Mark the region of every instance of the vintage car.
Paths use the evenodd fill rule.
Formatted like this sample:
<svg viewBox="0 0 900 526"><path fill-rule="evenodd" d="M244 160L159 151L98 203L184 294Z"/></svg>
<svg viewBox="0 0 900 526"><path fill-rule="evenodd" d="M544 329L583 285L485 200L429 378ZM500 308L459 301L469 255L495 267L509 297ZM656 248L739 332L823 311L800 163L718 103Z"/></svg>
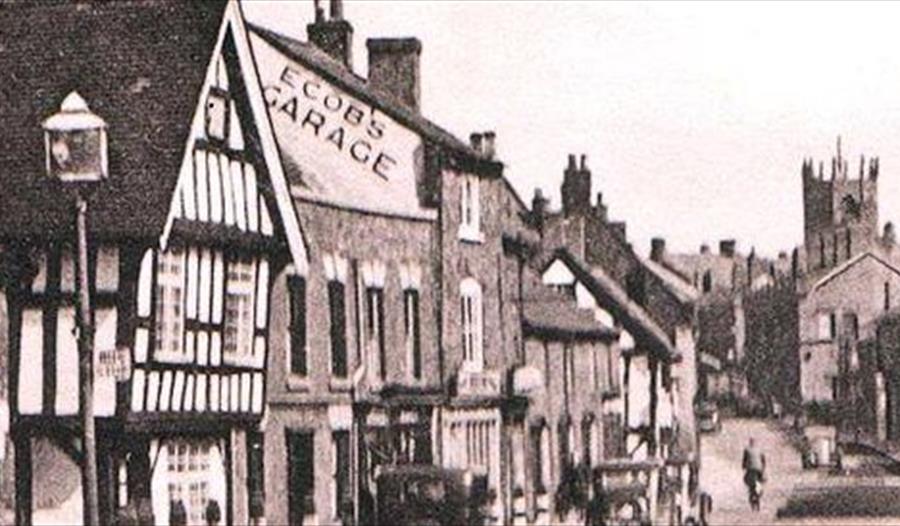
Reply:
<svg viewBox="0 0 900 526"><path fill-rule="evenodd" d="M376 476L377 490L376 524L381 526L452 526L483 524L482 511L485 503L486 477L472 474L464 470L446 469L431 465L409 465L381 466Z"/></svg>
<svg viewBox="0 0 900 526"><path fill-rule="evenodd" d="M698 430L703 433L718 433L722 428L718 407L714 401L703 401L698 404L695 413L696 414Z"/></svg>

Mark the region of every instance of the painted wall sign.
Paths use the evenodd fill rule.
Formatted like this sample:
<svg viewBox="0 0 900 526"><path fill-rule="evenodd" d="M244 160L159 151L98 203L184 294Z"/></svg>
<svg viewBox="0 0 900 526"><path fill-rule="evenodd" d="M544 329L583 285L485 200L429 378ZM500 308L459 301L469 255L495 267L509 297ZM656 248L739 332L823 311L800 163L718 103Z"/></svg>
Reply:
<svg viewBox="0 0 900 526"><path fill-rule="evenodd" d="M416 191L417 172L422 169L423 144L418 134L403 126L378 109L325 80L322 76L280 52L257 35L251 33L251 41L257 62L265 100L294 194L363 209L418 216L422 214Z"/></svg>
<svg viewBox="0 0 900 526"><path fill-rule="evenodd" d="M306 129L309 134L332 144L335 150L349 156L354 161L369 167L374 174L386 180L397 163L395 156L381 148L391 146L383 142L386 122L373 110L360 105L354 100L333 89L324 90L321 81L288 63L283 69L276 83L265 86L264 91L267 106L273 111L284 114L300 127Z"/></svg>

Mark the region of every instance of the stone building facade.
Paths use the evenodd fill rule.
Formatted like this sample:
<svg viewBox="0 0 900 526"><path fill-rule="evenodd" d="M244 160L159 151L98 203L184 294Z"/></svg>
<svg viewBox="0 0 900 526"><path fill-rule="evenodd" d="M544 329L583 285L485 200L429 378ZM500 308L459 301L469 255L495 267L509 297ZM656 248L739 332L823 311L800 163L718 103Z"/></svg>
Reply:
<svg viewBox="0 0 900 526"><path fill-rule="evenodd" d="M531 210L545 250L563 250L552 262L566 263L566 273L549 266L544 277L565 283L570 273L575 276L575 285L584 287L593 298L585 305L598 310L598 318L624 330L620 345L623 355L624 417L628 458L601 466L607 477L642 462L652 481L644 498L651 514L657 520L665 521L690 508L682 496L657 491L661 480L675 473L684 484L680 488L687 491L691 463L696 460L696 439L693 406L697 385L694 333L694 306L692 294L667 271L637 257L628 243L625 223L610 220L601 193L591 204L591 172L583 155L579 160L571 154L562 179L562 210L550 211L542 195L536 192Z"/></svg>
<svg viewBox="0 0 900 526"><path fill-rule="evenodd" d="M857 342L874 336L877 319L892 306L898 292L898 260L892 225L888 222L881 236L878 231L877 185L879 174L878 159L860 159L858 179L849 176L849 163L842 156L838 140L838 151L832 159L831 179L825 179L821 163L816 178L812 159L803 163L805 236L802 275L796 282L798 312L799 395L802 402L832 402L839 398L843 363L856 353Z"/></svg>
<svg viewBox="0 0 900 526"><path fill-rule="evenodd" d="M353 27L332 10L330 20L322 13L310 27L308 44L251 25L250 36L275 134L278 140L309 262L303 270L288 267L274 279L272 325L283 337L273 342L269 362L271 378L265 436L266 486L287 488L286 492L265 493L266 520L278 523L372 523L379 475L384 468L406 464L432 465L469 472L484 481L487 523L540 523L560 516L554 501L564 470L579 461L597 462L622 433L608 431L597 406L613 382L602 376L583 378L584 365L609 362L619 333L576 309L575 299L549 290L537 277L538 236L529 212L503 175L492 132L473 134L465 144L419 115L419 43L414 39L369 39L370 78L356 77L347 50ZM546 461L537 468L528 461L538 441L544 453ZM549 433L533 435L542 421ZM559 368L570 363L558 385Z"/></svg>

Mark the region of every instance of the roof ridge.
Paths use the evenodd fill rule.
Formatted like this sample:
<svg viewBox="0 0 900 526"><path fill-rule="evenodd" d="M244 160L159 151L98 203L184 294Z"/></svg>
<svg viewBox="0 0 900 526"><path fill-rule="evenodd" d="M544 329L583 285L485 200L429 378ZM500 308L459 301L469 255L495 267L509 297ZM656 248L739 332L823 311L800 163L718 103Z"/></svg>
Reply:
<svg viewBox="0 0 900 526"><path fill-rule="evenodd" d="M900 275L900 268L878 251L873 249L869 249L864 251L849 259L844 261L840 265L833 268L828 273L821 277L812 284L811 290L816 290L846 271L852 266L869 256L896 273Z"/></svg>
<svg viewBox="0 0 900 526"><path fill-rule="evenodd" d="M364 78L344 66L311 44L258 25L247 22L247 27L250 32L254 33L288 57L301 62L315 71L367 103L377 107L386 114L403 125L461 154L474 158L481 158L467 143L422 114L408 109L382 90L375 88ZM499 164L499 161L491 161Z"/></svg>
<svg viewBox="0 0 900 526"><path fill-rule="evenodd" d="M633 330L626 327L629 332L635 333L640 332L643 336L655 341L665 354L673 358L680 355L666 333L645 308L628 298L626 291L600 267L592 267L583 262L580 258L564 248L558 248L554 252L551 262L556 259L562 260L573 272L595 298L605 295L616 305L615 309L605 307L598 301L600 307L610 311L618 310L612 313L614 317L621 318L623 325L634 324L638 330Z"/></svg>

